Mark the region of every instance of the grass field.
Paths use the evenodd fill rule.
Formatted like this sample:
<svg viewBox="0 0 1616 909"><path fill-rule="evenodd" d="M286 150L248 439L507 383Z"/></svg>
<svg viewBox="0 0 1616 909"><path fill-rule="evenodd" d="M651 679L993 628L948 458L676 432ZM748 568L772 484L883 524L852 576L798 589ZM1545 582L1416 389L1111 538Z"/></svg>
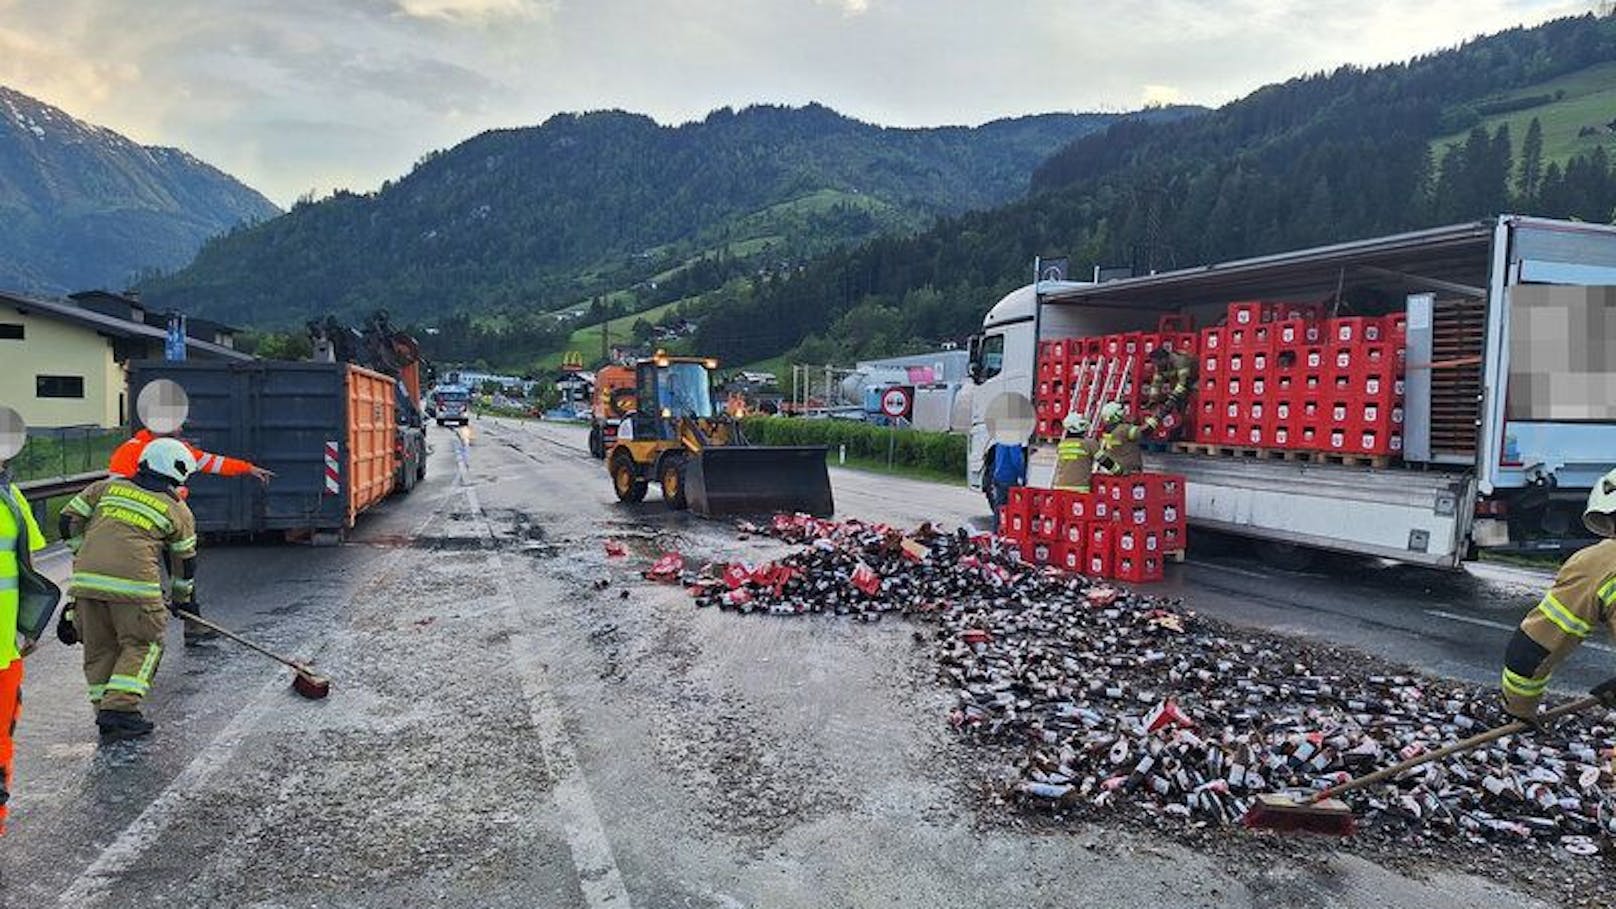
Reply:
<svg viewBox="0 0 1616 909"><path fill-rule="evenodd" d="M1603 127L1616 116L1616 62L1608 62L1584 69L1556 79L1487 99L1493 101L1565 92L1561 99L1535 107L1486 118L1482 122L1491 133L1501 124L1508 123L1517 156L1531 119L1539 118L1543 130L1545 166L1550 161L1562 162L1602 146L1609 152L1616 152L1616 135ZM1467 131L1437 138L1432 143L1433 154L1438 161L1447 145L1465 142ZM1596 136L1579 137L1578 133L1585 125L1600 129Z"/></svg>
<svg viewBox="0 0 1616 909"><path fill-rule="evenodd" d="M120 428L111 430L91 429L83 431L63 430L55 437L32 434L23 450L9 464L17 482L59 477L106 469L112 452L128 437L127 431Z"/></svg>

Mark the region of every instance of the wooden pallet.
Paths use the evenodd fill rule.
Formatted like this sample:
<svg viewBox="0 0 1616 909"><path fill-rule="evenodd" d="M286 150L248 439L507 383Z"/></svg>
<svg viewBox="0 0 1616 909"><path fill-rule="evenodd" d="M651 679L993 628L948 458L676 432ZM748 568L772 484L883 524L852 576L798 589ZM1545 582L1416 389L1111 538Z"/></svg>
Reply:
<svg viewBox="0 0 1616 909"><path fill-rule="evenodd" d="M1360 455L1352 453L1297 449L1264 448L1179 442L1173 444L1172 450L1176 453L1219 457L1357 466L1385 467L1393 460L1387 455Z"/></svg>
<svg viewBox="0 0 1616 909"><path fill-rule="evenodd" d="M1392 459L1385 455L1361 455L1352 453L1332 452L1313 452L1318 458L1318 463L1330 464L1346 466L1357 466L1377 468L1385 468L1389 466Z"/></svg>

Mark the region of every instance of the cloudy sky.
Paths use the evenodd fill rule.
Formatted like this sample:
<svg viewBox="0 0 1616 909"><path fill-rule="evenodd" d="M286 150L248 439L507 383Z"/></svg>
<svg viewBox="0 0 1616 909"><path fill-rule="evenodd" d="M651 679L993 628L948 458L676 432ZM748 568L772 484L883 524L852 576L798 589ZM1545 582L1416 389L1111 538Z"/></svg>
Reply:
<svg viewBox="0 0 1616 909"><path fill-rule="evenodd" d="M1127 110L1152 100L1221 104L1268 82L1344 64L1394 61L1505 27L1588 10L1596 3L1561 0L683 0L0 0L0 82L143 142L181 147L237 176L283 205L311 190L320 196L339 186L364 191L405 172L425 151L448 146L490 127L535 124L556 111L620 108L648 113L664 123L683 122L724 104L819 101L859 118L890 125L974 124L1001 116L1055 110Z"/></svg>

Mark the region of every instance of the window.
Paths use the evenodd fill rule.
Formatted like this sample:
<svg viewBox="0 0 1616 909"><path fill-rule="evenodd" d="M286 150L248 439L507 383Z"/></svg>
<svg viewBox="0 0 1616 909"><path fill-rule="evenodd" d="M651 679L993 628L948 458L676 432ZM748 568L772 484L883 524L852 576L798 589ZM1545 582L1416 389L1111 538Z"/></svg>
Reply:
<svg viewBox="0 0 1616 909"><path fill-rule="evenodd" d="M0 323L0 340L24 340L25 336L24 325L17 323Z"/></svg>
<svg viewBox="0 0 1616 909"><path fill-rule="evenodd" d="M36 380L36 398L67 398L80 399L84 398L84 379L80 376L67 376L37 375Z"/></svg>
<svg viewBox="0 0 1616 909"><path fill-rule="evenodd" d="M979 348L979 353L981 366L980 379L985 380L995 377L1002 371L1003 366L1005 343L1005 335L1001 333L989 335L984 337Z"/></svg>

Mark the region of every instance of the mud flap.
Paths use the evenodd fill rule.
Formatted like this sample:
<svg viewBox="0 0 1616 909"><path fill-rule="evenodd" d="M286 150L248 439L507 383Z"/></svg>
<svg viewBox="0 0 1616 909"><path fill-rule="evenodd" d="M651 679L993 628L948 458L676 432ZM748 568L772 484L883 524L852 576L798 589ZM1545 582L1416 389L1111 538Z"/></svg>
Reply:
<svg viewBox="0 0 1616 909"><path fill-rule="evenodd" d="M826 460L827 448L823 446L715 446L690 456L686 464L685 493L689 510L703 516L784 512L803 512L819 517L831 517L834 507Z"/></svg>

